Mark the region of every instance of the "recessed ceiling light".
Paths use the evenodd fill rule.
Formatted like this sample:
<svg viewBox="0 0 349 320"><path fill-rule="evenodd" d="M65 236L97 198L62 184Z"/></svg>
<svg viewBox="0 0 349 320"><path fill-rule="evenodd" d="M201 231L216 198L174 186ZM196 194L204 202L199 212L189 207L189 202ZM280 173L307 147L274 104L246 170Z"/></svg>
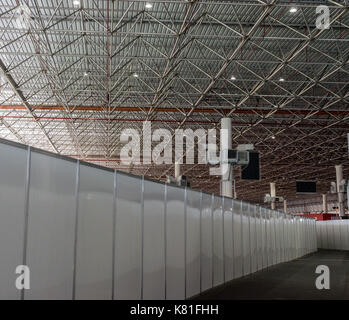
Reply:
<svg viewBox="0 0 349 320"><path fill-rule="evenodd" d="M88 72L84 72L84 76L87 77L89 75Z"/></svg>
<svg viewBox="0 0 349 320"><path fill-rule="evenodd" d="M235 76L231 76L230 80L231 79L232 80L236 80L236 77Z"/></svg>
<svg viewBox="0 0 349 320"><path fill-rule="evenodd" d="M145 8L150 9L154 6L150 3L148 1L145 5Z"/></svg>
<svg viewBox="0 0 349 320"><path fill-rule="evenodd" d="M277 138L273 135L273 136L270 137L273 139Z"/></svg>
<svg viewBox="0 0 349 320"><path fill-rule="evenodd" d="M280 78L279 80L280 82L284 82L286 80L284 78Z"/></svg>
<svg viewBox="0 0 349 320"><path fill-rule="evenodd" d="M136 72L135 74L134 72L133 77L138 78L139 76Z"/></svg>
<svg viewBox="0 0 349 320"><path fill-rule="evenodd" d="M80 6L80 0L74 0L73 3L73 4L75 7Z"/></svg>
<svg viewBox="0 0 349 320"><path fill-rule="evenodd" d="M298 11L299 10L295 7L291 7L289 11L290 13L294 13Z"/></svg>

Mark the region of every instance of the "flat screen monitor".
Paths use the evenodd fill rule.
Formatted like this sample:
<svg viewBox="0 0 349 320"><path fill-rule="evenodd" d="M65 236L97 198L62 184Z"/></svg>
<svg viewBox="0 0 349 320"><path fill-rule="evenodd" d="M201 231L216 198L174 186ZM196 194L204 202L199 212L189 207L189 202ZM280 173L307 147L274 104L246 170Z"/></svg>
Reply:
<svg viewBox="0 0 349 320"><path fill-rule="evenodd" d="M241 170L241 179L244 180L260 180L260 166L259 153L257 152L249 152L249 163L246 167Z"/></svg>
<svg viewBox="0 0 349 320"><path fill-rule="evenodd" d="M296 192L299 193L312 193L312 194L316 193L316 181L296 181Z"/></svg>

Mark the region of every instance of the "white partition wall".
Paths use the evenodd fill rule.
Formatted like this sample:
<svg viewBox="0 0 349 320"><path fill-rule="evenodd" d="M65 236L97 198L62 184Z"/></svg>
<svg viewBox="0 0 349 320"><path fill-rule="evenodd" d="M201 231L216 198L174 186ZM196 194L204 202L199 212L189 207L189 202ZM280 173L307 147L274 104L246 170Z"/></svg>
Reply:
<svg viewBox="0 0 349 320"><path fill-rule="evenodd" d="M201 222L201 290L204 291L210 288L212 288L213 284L213 228L213 218L212 213L213 199L213 195L202 193Z"/></svg>
<svg viewBox="0 0 349 320"><path fill-rule="evenodd" d="M186 241L187 245L186 247L187 251L186 258L186 297L191 297L196 295L201 292L201 230L202 200L202 193L189 189L187 190L186 205L186 213L187 221L186 226L187 232Z"/></svg>
<svg viewBox="0 0 349 320"><path fill-rule="evenodd" d="M349 220L330 220L326 221L316 221L316 234L317 244L318 248L326 249L345 250L349 250ZM312 240L314 241L314 236Z"/></svg>
<svg viewBox="0 0 349 320"><path fill-rule="evenodd" d="M85 165L80 165L79 176L78 199L77 239L76 254L75 299L112 299L113 289L113 253L114 247L113 243L114 221L114 175L113 171L101 170L98 168Z"/></svg>
<svg viewBox="0 0 349 320"><path fill-rule="evenodd" d="M233 202L232 209L233 207L233 233L234 255L234 266L233 270L234 274L234 278L238 278L242 276L243 274L243 244L242 225L241 202L236 200L232 200Z"/></svg>
<svg viewBox="0 0 349 320"><path fill-rule="evenodd" d="M23 246L24 246L26 198L27 162L27 153L25 148L15 148L10 145L0 143L0 213L0 255L1 259L0 268L0 299L19 299L21 292L14 287L15 277L15 270L17 266L23 264Z"/></svg>
<svg viewBox="0 0 349 320"><path fill-rule="evenodd" d="M249 212L250 218L249 216L250 224L250 244L251 264L251 273L256 272L257 270L257 246L256 239L257 241L256 226L255 219L256 211L257 207L249 204Z"/></svg>
<svg viewBox="0 0 349 320"><path fill-rule="evenodd" d="M165 189L163 184L145 180L144 182L143 205L144 224L143 229L143 294L142 298L147 300L150 299L165 299L166 289L165 284L166 275L165 266L166 262L165 229L165 200L164 202Z"/></svg>
<svg viewBox="0 0 349 320"><path fill-rule="evenodd" d="M223 218L222 197L214 196L213 209L213 285L216 286L224 283L224 237Z"/></svg>
<svg viewBox="0 0 349 320"><path fill-rule="evenodd" d="M31 288L24 292L24 299L72 299L75 232L76 220L76 182L77 168L76 163L33 151L31 152L28 203L28 221L27 230L26 263L30 268Z"/></svg>
<svg viewBox="0 0 349 320"><path fill-rule="evenodd" d="M267 209L262 207L261 210L261 240L262 246L261 250L262 258L262 269L266 268L268 265L268 260L267 233L267 224L266 213Z"/></svg>
<svg viewBox="0 0 349 320"><path fill-rule="evenodd" d="M165 184L130 175L1 140L0 142L0 299L186 299L216 286L281 262L290 260L317 250L317 242L321 247L349 250L349 225L347 220L320 222L305 218L295 217L238 200ZM16 269L20 265L27 265L30 270L30 290L19 290L15 287Z"/></svg>
<svg viewBox="0 0 349 320"><path fill-rule="evenodd" d="M166 245L166 298L171 300L176 299L176 300L185 299L186 295L186 238L188 234L186 234L187 220L186 199L187 197L185 189L171 186L165 186L166 206L165 210L166 220L166 230L165 228Z"/></svg>
<svg viewBox="0 0 349 320"><path fill-rule="evenodd" d="M233 213L232 215L233 207L232 209L233 203L231 198L223 198L223 202L224 224L223 223L224 229L224 282L231 281L234 277L234 255L233 222Z"/></svg>
<svg viewBox="0 0 349 320"><path fill-rule="evenodd" d="M249 208L249 204L245 202L241 201L241 205L242 233L243 255L243 275L248 275L251 271L251 257L250 236L250 229Z"/></svg>
<svg viewBox="0 0 349 320"><path fill-rule="evenodd" d="M124 174L118 172L116 176L116 187L115 192L116 196L115 247L115 266L114 271L115 275L114 284L114 298L124 300L141 299L142 289L142 211L142 180L136 177Z"/></svg>
<svg viewBox="0 0 349 320"><path fill-rule="evenodd" d="M262 245L263 245L262 241L262 225L263 227L261 213L262 209L259 205L257 208L256 206L256 256L257 270L261 270L263 267L263 263L262 258L263 260Z"/></svg>

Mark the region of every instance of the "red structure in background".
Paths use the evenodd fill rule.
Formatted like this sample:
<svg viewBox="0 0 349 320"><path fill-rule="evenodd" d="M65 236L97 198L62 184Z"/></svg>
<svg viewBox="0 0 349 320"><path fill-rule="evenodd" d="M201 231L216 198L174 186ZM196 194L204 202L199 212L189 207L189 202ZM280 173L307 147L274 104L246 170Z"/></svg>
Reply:
<svg viewBox="0 0 349 320"><path fill-rule="evenodd" d="M325 220L331 220L333 216L334 217L338 217L338 214L320 213L313 213L309 214L297 214L297 216L301 216L313 218L316 220L324 221Z"/></svg>

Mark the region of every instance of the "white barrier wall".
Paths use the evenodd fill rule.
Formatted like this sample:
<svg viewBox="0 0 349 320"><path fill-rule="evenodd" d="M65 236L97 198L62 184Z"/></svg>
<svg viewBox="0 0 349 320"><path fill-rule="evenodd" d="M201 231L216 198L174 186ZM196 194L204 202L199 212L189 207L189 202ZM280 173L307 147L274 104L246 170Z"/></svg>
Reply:
<svg viewBox="0 0 349 320"><path fill-rule="evenodd" d="M327 249L345 250L349 250L349 220L328 220L326 221L317 221L316 224L317 242L318 248Z"/></svg>
<svg viewBox="0 0 349 320"><path fill-rule="evenodd" d="M349 239L344 224L330 226L339 230L342 238L328 236L324 238L315 232L315 220L287 215L245 202L184 188L176 187L81 162L6 141L0 141L0 299L187 299L213 287L278 263L291 260L317 250L317 240L328 246L336 244L344 247L342 239ZM30 290L19 290L15 287L16 269L20 265L27 265L30 270Z"/></svg>

